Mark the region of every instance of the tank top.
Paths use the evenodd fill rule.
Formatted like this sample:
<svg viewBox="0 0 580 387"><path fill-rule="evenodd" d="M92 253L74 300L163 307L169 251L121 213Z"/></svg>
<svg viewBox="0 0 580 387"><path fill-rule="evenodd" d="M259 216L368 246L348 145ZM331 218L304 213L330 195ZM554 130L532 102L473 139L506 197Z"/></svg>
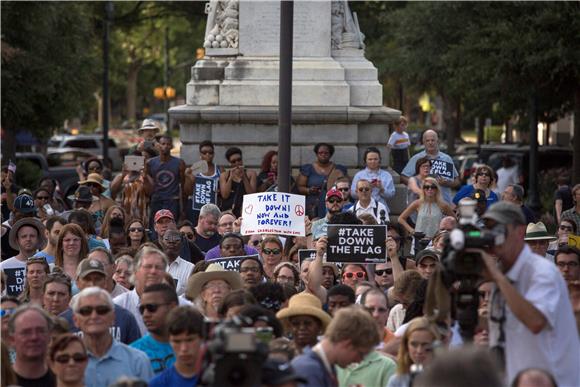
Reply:
<svg viewBox="0 0 580 387"><path fill-rule="evenodd" d="M443 216L443 214L437 203L423 203L418 210L415 232L423 232L427 238L432 238L438 230L440 221Z"/></svg>
<svg viewBox="0 0 580 387"><path fill-rule="evenodd" d="M178 199L179 195L179 188L180 180L179 176L180 159L172 156L170 156L169 160L162 163L159 157L155 157L150 160L148 166L150 176L154 179L155 184L154 188L154 192L152 196L152 200L161 200Z"/></svg>

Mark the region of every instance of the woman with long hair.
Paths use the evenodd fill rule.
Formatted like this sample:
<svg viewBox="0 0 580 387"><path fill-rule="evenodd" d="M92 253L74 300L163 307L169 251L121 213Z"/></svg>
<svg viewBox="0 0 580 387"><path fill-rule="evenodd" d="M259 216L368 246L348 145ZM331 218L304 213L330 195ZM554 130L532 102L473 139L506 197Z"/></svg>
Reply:
<svg viewBox="0 0 580 387"><path fill-rule="evenodd" d="M431 166L431 160L427 157L423 157L418 159L415 165L415 175L409 178L408 184L407 205L411 204L415 200L419 199L424 179L428 177L430 172Z"/></svg>
<svg viewBox="0 0 580 387"><path fill-rule="evenodd" d="M127 222L126 226L127 244L132 251L136 253L142 245L144 243L148 241L146 229L142 220L137 218L134 218Z"/></svg>
<svg viewBox="0 0 580 387"><path fill-rule="evenodd" d="M397 370L396 374L392 376L386 387L409 387L412 383L412 378L411 369L413 365L417 366L421 368L427 366L433 359L433 352L438 340L440 340L436 327L424 317L419 317L410 322L403 336L401 341L397 358Z"/></svg>
<svg viewBox="0 0 580 387"><path fill-rule="evenodd" d="M452 209L442 198L439 185L436 179L428 176L424 181L419 199L416 200L409 205L398 218L399 223L406 229L408 233L412 235L416 233L423 233L425 237L431 239L437 232L439 228L439 222L445 215L454 216ZM414 229L407 221L410 215L415 212L417 213L416 225Z"/></svg>
<svg viewBox="0 0 580 387"><path fill-rule="evenodd" d="M89 252L89 249L86 235L81 227L76 224L69 223L63 227L59 235L55 258L55 266L61 268L63 272L67 274L71 278L76 278L77 267L81 260L87 257ZM74 283L73 288L73 295L78 293L78 289Z"/></svg>
<svg viewBox="0 0 580 387"><path fill-rule="evenodd" d="M125 211L121 206L117 205L113 205L106 211L104 216L103 221L100 232L100 237L104 239L109 239L109 223L112 218L117 218L122 219L124 224L126 224L127 217Z"/></svg>

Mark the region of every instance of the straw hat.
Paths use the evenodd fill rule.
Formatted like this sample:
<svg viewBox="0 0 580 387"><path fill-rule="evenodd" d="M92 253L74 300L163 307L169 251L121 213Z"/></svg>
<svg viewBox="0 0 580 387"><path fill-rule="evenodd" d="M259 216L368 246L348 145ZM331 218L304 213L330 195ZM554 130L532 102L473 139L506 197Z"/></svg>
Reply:
<svg viewBox="0 0 580 387"><path fill-rule="evenodd" d="M544 240L553 241L557 239L556 237L548 234L546 226L541 222L536 223L529 223L526 229L526 232L524 240L526 241L539 240Z"/></svg>
<svg viewBox="0 0 580 387"><path fill-rule="evenodd" d="M103 191L107 188L103 185L103 178L100 174L96 173L92 173L87 176L87 179L79 182L79 185L85 185L91 183L96 184L101 187L101 191Z"/></svg>
<svg viewBox="0 0 580 387"><path fill-rule="evenodd" d="M321 323L324 331L332 319L322 308L322 305L318 297L308 293L303 292L292 296L289 301L289 306L279 311L276 315L277 318L281 320L285 320L295 316L308 315L317 318Z"/></svg>
<svg viewBox="0 0 580 387"><path fill-rule="evenodd" d="M153 130L157 133L161 132L160 131L159 125L155 120L151 119L144 119L140 128L138 129L138 133L144 130Z"/></svg>
<svg viewBox="0 0 580 387"><path fill-rule="evenodd" d="M10 230L9 237L9 243L11 247L15 250L21 250L17 242L17 235L20 228L25 226L29 226L35 228L38 232L38 245L37 247L39 250L44 248L47 242L45 232L45 227L38 219L34 218L27 217L19 220L14 224Z"/></svg>
<svg viewBox="0 0 580 387"><path fill-rule="evenodd" d="M189 299L193 300L201 294L203 288L209 281L216 280L223 280L227 282L233 290L242 289L242 281L239 273L237 272L224 270L220 264L216 263L212 263L207 267L206 271L197 273L189 277L187 287L186 294Z"/></svg>

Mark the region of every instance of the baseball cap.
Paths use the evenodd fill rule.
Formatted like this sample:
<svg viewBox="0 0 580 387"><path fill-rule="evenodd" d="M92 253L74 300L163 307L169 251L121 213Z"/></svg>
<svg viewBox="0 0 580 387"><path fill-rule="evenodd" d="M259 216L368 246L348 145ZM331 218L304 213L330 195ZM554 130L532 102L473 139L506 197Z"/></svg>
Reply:
<svg viewBox="0 0 580 387"><path fill-rule="evenodd" d="M37 209L34 203L33 197L27 194L22 194L18 196L17 196L15 200L14 201L14 207L18 212L26 214L35 212Z"/></svg>
<svg viewBox="0 0 580 387"><path fill-rule="evenodd" d="M174 217L171 211L166 209L163 209L156 212L154 218L154 222L156 223L161 219L166 217L171 219L171 220L175 221Z"/></svg>
<svg viewBox="0 0 580 387"><path fill-rule="evenodd" d="M341 192L337 189L334 187L327 191L325 200L327 201L333 196L338 198L342 200L343 198Z"/></svg>
<svg viewBox="0 0 580 387"><path fill-rule="evenodd" d="M268 359L262 367L262 383L269 385L280 385L289 382L294 381L300 383L305 383L308 381L304 378L296 374L290 363L279 361L281 360Z"/></svg>
<svg viewBox="0 0 580 387"><path fill-rule="evenodd" d="M79 264L77 270L77 278L82 278L89 274L94 272L102 274L103 276L107 276L106 275L103 264L100 261L88 258L84 258Z"/></svg>
<svg viewBox="0 0 580 387"><path fill-rule="evenodd" d="M431 249L424 249L417 254L416 259L416 263L418 264L424 259L428 257L434 258L435 260L439 261L439 254L440 254L437 250Z"/></svg>
<svg viewBox="0 0 580 387"><path fill-rule="evenodd" d="M512 224L527 225L526 220L524 215L520 207L512 203L504 201L500 201L490 206L487 211L483 214L482 219L487 220L485 219L493 220L500 224Z"/></svg>

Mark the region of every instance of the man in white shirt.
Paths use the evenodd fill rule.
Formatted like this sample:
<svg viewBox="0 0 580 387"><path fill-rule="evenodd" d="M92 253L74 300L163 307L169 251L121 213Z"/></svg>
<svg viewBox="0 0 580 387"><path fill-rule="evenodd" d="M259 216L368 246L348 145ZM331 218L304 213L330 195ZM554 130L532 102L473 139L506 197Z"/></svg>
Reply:
<svg viewBox="0 0 580 387"><path fill-rule="evenodd" d="M378 224L381 224L389 220L389 216L388 211L384 204L376 201L372 198L371 193L372 188L370 182L365 179L361 179L356 183L356 188L358 196L358 200L351 209L356 215L358 217L363 214L369 214L374 217Z"/></svg>
<svg viewBox="0 0 580 387"><path fill-rule="evenodd" d="M184 294L187 286L187 281L194 267L193 264L183 259L179 256L181 239L181 234L174 228L169 228L159 240L159 242L168 259L168 266L166 270L173 277L176 287L176 294L179 296Z"/></svg>
<svg viewBox="0 0 580 387"><path fill-rule="evenodd" d="M499 354L504 353L507 381L510 385L519 372L527 368L535 367L545 369L553 374L560 386L576 386L580 380L580 344L573 312L565 282L554 264L532 252L524 240L526 221L521 209L516 205L503 201L491 206L483 216L485 227L493 232L505 235L505 242L493 248L493 252L499 259L499 265L495 258L482 250L476 250L481 253L490 278L495 284L489 306L489 324L490 346Z"/></svg>

